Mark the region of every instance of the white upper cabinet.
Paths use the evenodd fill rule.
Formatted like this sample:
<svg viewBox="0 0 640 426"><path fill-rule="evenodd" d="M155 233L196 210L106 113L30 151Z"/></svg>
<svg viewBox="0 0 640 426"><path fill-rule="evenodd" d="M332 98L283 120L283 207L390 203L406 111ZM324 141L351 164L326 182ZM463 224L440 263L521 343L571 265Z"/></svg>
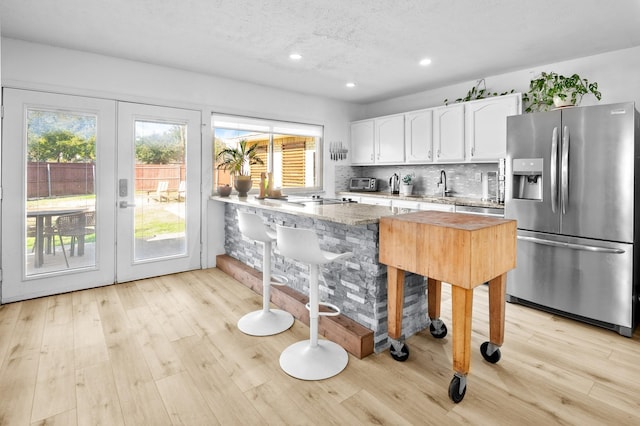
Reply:
<svg viewBox="0 0 640 426"><path fill-rule="evenodd" d="M365 120L351 123L351 164L358 165L374 164L374 120Z"/></svg>
<svg viewBox="0 0 640 426"><path fill-rule="evenodd" d="M374 148L375 154L375 164L396 164L404 162L405 158L404 150L405 146L405 138L404 115L400 115L388 116L374 119L374 132L375 144Z"/></svg>
<svg viewBox="0 0 640 426"><path fill-rule="evenodd" d="M353 165L453 163L472 162L496 162L501 158L506 157L506 116L522 114L522 95L518 93L449 105L353 122L351 124L351 159Z"/></svg>
<svg viewBox="0 0 640 426"><path fill-rule="evenodd" d="M500 158L506 157L506 116L521 114L521 94L508 95L469 102L465 104L465 130L467 157L469 162L484 161L496 161Z"/></svg>
<svg viewBox="0 0 640 426"><path fill-rule="evenodd" d="M465 125L464 104L461 103L448 106L435 108L433 110L433 144L435 152L434 162L453 162L465 160Z"/></svg>
<svg viewBox="0 0 640 426"><path fill-rule="evenodd" d="M353 165L396 164L400 164L404 162L405 139L404 136L404 114L388 116L368 120L364 120L351 123L351 161Z"/></svg>
<svg viewBox="0 0 640 426"><path fill-rule="evenodd" d="M404 117L405 129L405 162L410 163L428 163L433 161L433 114L431 109L407 113Z"/></svg>

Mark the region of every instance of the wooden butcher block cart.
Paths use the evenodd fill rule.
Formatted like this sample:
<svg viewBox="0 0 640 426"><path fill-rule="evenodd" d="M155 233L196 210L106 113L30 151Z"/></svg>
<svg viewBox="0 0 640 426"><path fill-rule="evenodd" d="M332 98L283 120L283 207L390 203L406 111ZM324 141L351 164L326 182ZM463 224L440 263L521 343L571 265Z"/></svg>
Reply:
<svg viewBox="0 0 640 426"><path fill-rule="evenodd" d="M453 378L449 387L449 397L456 403L461 401L465 395L471 355L470 350L471 337L473 289L487 281L489 286L490 341L482 343L480 351L487 362L496 363L500 358L500 348L504 339L504 320L506 289L506 272L516 267L516 221L485 216L434 211L422 211L380 218L380 262L388 266L388 335L392 342L391 353L395 360L404 361L408 356L408 348L401 339L404 283L405 270L428 278L428 314L430 321L430 333L437 338L445 337L447 328L439 318L440 308L441 282L451 283L452 287Z"/></svg>

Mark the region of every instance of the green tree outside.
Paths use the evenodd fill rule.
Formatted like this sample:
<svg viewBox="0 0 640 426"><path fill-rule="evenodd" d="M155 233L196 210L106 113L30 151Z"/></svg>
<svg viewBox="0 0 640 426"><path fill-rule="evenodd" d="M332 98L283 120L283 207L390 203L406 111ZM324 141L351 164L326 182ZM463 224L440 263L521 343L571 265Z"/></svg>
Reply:
<svg viewBox="0 0 640 426"><path fill-rule="evenodd" d="M175 125L165 132L153 134L137 138L135 143L136 157L137 161L144 164L158 164L183 163L186 141L185 126L179 125Z"/></svg>
<svg viewBox="0 0 640 426"><path fill-rule="evenodd" d="M55 130L43 133L40 137L33 137L29 139L27 149L27 159L31 162L84 162L88 160L95 161L95 146L96 140L94 135L86 139L67 130Z"/></svg>

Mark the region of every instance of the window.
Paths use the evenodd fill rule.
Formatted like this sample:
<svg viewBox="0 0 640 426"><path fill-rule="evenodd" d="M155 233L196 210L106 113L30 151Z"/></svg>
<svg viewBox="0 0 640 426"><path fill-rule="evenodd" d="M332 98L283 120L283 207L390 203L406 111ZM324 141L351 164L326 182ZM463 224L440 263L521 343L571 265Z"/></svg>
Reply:
<svg viewBox="0 0 640 426"><path fill-rule="evenodd" d="M250 171L254 190L258 187L261 172L273 172L274 187L286 189L321 189L321 173L322 169L321 140L323 130L322 126L250 118L246 117L220 115L213 114L212 121L214 140L214 185L233 184L230 171L218 167L220 163L217 159L218 153L227 148L238 148L241 141L247 141L247 148L255 145L256 156L259 160L251 162Z"/></svg>

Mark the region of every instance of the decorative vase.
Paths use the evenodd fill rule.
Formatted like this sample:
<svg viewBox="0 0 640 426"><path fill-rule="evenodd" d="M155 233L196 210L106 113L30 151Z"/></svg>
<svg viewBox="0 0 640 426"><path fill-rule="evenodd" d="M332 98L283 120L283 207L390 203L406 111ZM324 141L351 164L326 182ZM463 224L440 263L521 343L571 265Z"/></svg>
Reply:
<svg viewBox="0 0 640 426"><path fill-rule="evenodd" d="M554 96L553 99L554 106L557 108L567 107L570 106L574 106L574 105L571 99L571 94L567 94L567 95L564 100L558 96Z"/></svg>
<svg viewBox="0 0 640 426"><path fill-rule="evenodd" d="M234 182L234 187L238 192L238 197L247 197L247 192L251 189L252 185L252 181L250 176L238 176Z"/></svg>
<svg viewBox="0 0 640 426"><path fill-rule="evenodd" d="M221 185L217 187L217 191L220 197L226 197L230 195L232 189L231 186L227 185Z"/></svg>
<svg viewBox="0 0 640 426"><path fill-rule="evenodd" d="M400 187L400 194L406 196L411 195L412 193L413 188L413 184L406 184L402 183Z"/></svg>

